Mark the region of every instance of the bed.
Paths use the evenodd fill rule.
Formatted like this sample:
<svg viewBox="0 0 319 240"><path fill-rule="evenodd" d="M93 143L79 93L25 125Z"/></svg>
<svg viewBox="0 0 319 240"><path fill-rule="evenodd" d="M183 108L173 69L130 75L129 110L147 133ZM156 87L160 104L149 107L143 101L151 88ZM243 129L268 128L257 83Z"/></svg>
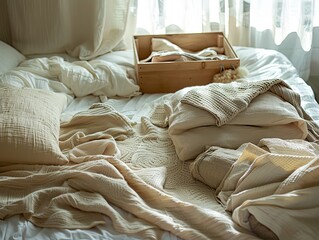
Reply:
<svg viewBox="0 0 319 240"><path fill-rule="evenodd" d="M1 141L0 189L0 239L256 239L260 238L277 239L313 239L319 235L318 228L319 204L314 199L319 196L318 159L319 148L315 142L318 136L319 108L311 88L298 75L291 63L281 54L273 50L234 47L242 65L250 73L232 86L247 91L260 82L262 90L260 102L255 95L245 102L250 108L240 106L236 114L226 120L219 115L213 119L209 109L198 108L190 99L213 92L215 88L208 91L206 87L193 87L169 94L141 94L136 84L132 51L114 51L87 62L80 61L64 54L24 56L4 44L6 60L0 69L1 103ZM243 122L243 116L257 116L262 125L254 125L255 117L249 123ZM237 131L238 125L245 128ZM274 126L270 127L269 118Z"/></svg>

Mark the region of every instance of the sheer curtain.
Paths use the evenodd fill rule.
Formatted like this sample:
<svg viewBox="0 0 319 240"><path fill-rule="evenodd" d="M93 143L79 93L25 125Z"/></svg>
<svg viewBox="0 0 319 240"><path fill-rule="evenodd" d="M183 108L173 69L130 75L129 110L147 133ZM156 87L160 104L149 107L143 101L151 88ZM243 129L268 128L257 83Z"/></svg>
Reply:
<svg viewBox="0 0 319 240"><path fill-rule="evenodd" d="M260 0L256 1L250 0L176 0L172 1L168 0L138 0L137 23L137 34L150 33L202 32L209 31L223 31L233 46L247 46L265 48L277 50L281 52L287 56L298 70L299 74L303 79L307 80L310 73L310 63L312 55L312 48L314 41L313 37L314 27L319 25L319 0Z"/></svg>
<svg viewBox="0 0 319 240"><path fill-rule="evenodd" d="M45 0L0 0L0 39L10 44L25 54L36 54L57 53L66 52L73 56L84 60L93 58L114 49L121 49L125 47L125 43L131 42L131 37L134 32L135 27L134 20L136 2L132 0L123 0L119 1L115 0Z"/></svg>
<svg viewBox="0 0 319 240"><path fill-rule="evenodd" d="M0 0L0 39L12 45L25 54L50 53L66 52L73 56L83 59L90 59L114 49L123 49L132 42L132 34L191 32L223 31L233 45L238 46L248 46L275 49L286 55L292 62L303 79L307 80L310 73L310 64L315 46L318 52L319 6L319 0L163 0L54 0ZM319 75L319 59L313 67Z"/></svg>

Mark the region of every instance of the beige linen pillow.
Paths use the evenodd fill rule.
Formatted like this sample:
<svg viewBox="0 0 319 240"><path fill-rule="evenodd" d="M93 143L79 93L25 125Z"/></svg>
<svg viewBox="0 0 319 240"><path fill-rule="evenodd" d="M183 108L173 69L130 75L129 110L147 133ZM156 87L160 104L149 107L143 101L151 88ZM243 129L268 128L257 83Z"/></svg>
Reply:
<svg viewBox="0 0 319 240"><path fill-rule="evenodd" d="M60 115L67 102L66 96L62 94L54 93L39 89L23 88L0 88L0 164L65 164L69 161L62 153L59 146Z"/></svg>

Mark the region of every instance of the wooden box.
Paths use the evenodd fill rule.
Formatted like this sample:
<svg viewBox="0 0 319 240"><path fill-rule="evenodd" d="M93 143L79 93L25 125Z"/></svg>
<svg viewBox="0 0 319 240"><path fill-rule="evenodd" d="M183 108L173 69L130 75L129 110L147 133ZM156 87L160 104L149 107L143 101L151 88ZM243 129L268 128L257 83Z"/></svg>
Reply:
<svg viewBox="0 0 319 240"><path fill-rule="evenodd" d="M138 82L143 93L167 93L174 92L185 87L199 85L205 85L211 83L214 75L224 69L236 68L240 65L240 61L229 42L222 32L210 32L206 33L199 33L159 35L137 35L133 36L133 43L135 64ZM152 51L152 45L151 47L152 38L162 38L166 39L182 48L193 52L197 52L209 47L219 47L224 49L224 55L230 58L223 60L188 61L184 62L173 61L167 62L141 62L141 60L148 58Z"/></svg>

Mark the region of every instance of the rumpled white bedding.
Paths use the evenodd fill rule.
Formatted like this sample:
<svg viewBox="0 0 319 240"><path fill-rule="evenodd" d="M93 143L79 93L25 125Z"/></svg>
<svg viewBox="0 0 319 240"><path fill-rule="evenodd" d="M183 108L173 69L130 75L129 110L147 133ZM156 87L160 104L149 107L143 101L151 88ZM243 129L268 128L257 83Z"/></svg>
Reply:
<svg viewBox="0 0 319 240"><path fill-rule="evenodd" d="M296 70L284 56L274 51L269 50L245 48L243 47L236 47L235 50L241 60L241 65L247 68L250 72L247 79L256 80L260 80L268 78L280 78L287 82L295 91L301 93L302 105L308 114L317 122L319 122L319 109L318 105L314 100L312 90L302 79L298 77ZM87 230L62 230L46 228L40 228L35 226L21 217L17 216L13 216L5 221L0 221L0 236L4 239L66 239L129 239L138 239L140 238L130 237L124 234L117 233L114 229L109 218L105 218L106 226L100 226ZM148 116L155 102L164 102L170 94L164 95L160 94L156 95L143 95L135 97L131 99L119 99L115 98L111 99L103 99L108 103L132 119L136 121L140 121L142 116ZM101 98L90 95L79 98L75 98L65 111L62 116L68 119L76 113L88 109L93 102L99 102ZM56 83L53 79L48 83L40 78L36 87L62 92L67 91L72 95L72 91L64 86ZM178 239L169 233L165 233L161 239ZM125 215L130 215L119 208L118 211Z"/></svg>
<svg viewBox="0 0 319 240"><path fill-rule="evenodd" d="M135 83L135 79L132 79L126 69L115 63L98 59L90 61L76 61L71 63L66 61L61 57L57 56L47 58L46 57L30 59L23 62L17 67L1 76L0 81L0 86L27 87L45 89L56 92L61 92L72 96L81 97L91 95L100 96L105 98L118 96L121 97L131 97L139 94L139 86Z"/></svg>

